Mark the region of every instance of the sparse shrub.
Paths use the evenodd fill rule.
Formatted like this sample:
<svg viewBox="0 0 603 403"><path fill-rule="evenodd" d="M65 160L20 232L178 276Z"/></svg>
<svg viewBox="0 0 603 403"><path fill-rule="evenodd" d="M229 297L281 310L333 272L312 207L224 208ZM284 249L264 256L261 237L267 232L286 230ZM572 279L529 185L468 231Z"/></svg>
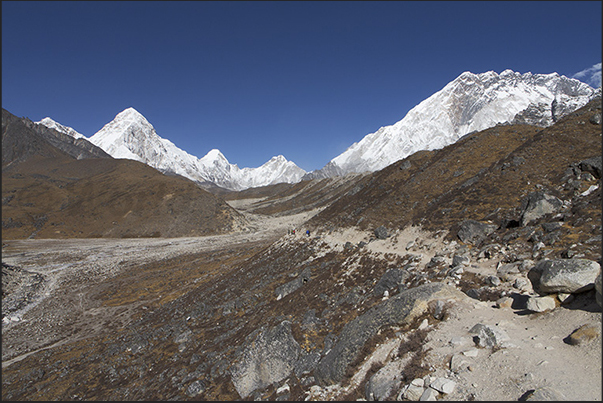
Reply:
<svg viewBox="0 0 603 403"><path fill-rule="evenodd" d="M405 355L410 352L416 352L422 350L424 341L428 331L427 329L418 329L407 334L407 340L403 342L399 345L397 353L399 357L403 357Z"/></svg>
<svg viewBox="0 0 603 403"><path fill-rule="evenodd" d="M348 367L346 371L346 377L350 377L354 374L356 369L361 364L363 360L374 352L376 348L376 346L391 338L395 337L394 331L390 328L386 328L381 330L376 334L370 338L367 342L365 342L361 350L358 354L356 358Z"/></svg>
<svg viewBox="0 0 603 403"><path fill-rule="evenodd" d="M424 348L425 339L428 333L428 329L418 329L408 334L407 340L401 343L398 349L397 353L400 358L408 354L412 354L410 362L405 367L403 373L404 378L406 381L410 381L416 378L422 378L430 372L428 367L424 366L422 362L429 350Z"/></svg>

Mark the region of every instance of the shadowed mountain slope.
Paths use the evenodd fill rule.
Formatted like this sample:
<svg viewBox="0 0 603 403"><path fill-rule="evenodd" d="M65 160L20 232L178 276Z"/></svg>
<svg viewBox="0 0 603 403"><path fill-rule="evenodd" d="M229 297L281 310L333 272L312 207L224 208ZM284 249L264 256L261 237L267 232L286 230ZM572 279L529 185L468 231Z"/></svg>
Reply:
<svg viewBox="0 0 603 403"><path fill-rule="evenodd" d="M2 108L2 168L13 162L23 161L34 155L53 157L67 155L77 159L90 158L112 158L107 153L84 138L76 138L39 124L37 124L26 118L19 118ZM57 154L57 149L63 152Z"/></svg>

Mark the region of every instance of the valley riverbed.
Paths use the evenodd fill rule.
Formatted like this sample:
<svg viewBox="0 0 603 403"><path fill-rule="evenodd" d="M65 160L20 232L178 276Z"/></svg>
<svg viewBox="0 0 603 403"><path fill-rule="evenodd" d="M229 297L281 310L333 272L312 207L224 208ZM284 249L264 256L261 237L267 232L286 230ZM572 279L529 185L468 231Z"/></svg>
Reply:
<svg viewBox="0 0 603 403"><path fill-rule="evenodd" d="M52 345L82 338L98 330L96 323L103 323L100 317L113 318L116 310L95 306L87 295L93 285L120 274L127 269L142 265L205 252L219 251L247 245L267 245L287 233L288 229L299 227L319 210L284 216L273 216L257 215L244 211L257 199L231 201L245 216L249 224L246 228L235 233L200 237L158 238L140 238L44 239L2 240L2 263L25 270L32 275L40 275L44 279L33 294L24 295L23 288L30 289L29 284L23 284L12 299L7 299L2 308L2 368L6 367L38 350L48 348ZM71 331L78 329L76 334L65 334L65 323L71 323ZM128 320L129 313L121 313L124 322ZM88 322L90 315L96 316L96 321ZM134 302L130 310L138 306Z"/></svg>

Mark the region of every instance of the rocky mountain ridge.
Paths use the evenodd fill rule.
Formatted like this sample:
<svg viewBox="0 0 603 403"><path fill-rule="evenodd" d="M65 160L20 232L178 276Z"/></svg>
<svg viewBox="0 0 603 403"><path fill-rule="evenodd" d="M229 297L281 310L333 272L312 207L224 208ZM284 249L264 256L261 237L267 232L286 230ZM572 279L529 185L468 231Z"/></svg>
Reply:
<svg viewBox="0 0 603 403"><path fill-rule="evenodd" d="M167 176L138 161L114 159L97 146L82 138L77 139L24 118L19 118L2 110L2 239L118 237L142 237L207 235L232 231L245 225L245 219L221 199L204 190L188 179L178 176Z"/></svg>
<svg viewBox="0 0 603 403"><path fill-rule="evenodd" d="M72 128L61 124L48 117L46 117L40 121L34 123L40 124L49 128L57 130L57 131L68 135L77 139L82 138L86 139L86 137Z"/></svg>
<svg viewBox="0 0 603 403"><path fill-rule="evenodd" d="M8 165L24 161L34 155L51 156L68 155L76 159L93 158L111 158L106 152L80 137L75 137L52 128L37 124L26 118L18 118L3 108L2 113L3 142L2 153L2 162L3 168ZM19 136L14 134L19 131Z"/></svg>
<svg viewBox="0 0 603 403"><path fill-rule="evenodd" d="M89 140L114 157L138 160L164 172L182 175L203 185L208 189L217 186L232 190L239 190L279 183L295 183L301 180L320 179L353 173L372 172L379 170L418 151L439 149L456 141L464 135L500 124L528 124L545 127L585 104L600 92L581 82L555 73L547 74L518 73L507 69L499 74L492 71L476 74L467 71L410 110L404 118L392 125L382 127L376 132L369 134L318 170L308 173L281 155L273 158L258 168L240 168L235 164L231 164L219 150L213 149L200 159L178 148L170 141L159 136L146 118L133 108L126 108ZM81 139L86 137L76 131L49 118L45 118L38 123Z"/></svg>
<svg viewBox="0 0 603 403"><path fill-rule="evenodd" d="M546 128L560 118L584 105L600 92L581 82L555 73L547 74L518 73L511 70L506 70L499 74L493 71L477 74L464 72L440 90L410 110L403 119L392 125L382 127L351 146L343 153L333 159L322 169L308 174L305 178L317 178L354 172L377 171L418 151L438 149L453 143L466 134L486 129L501 124L524 123Z"/></svg>

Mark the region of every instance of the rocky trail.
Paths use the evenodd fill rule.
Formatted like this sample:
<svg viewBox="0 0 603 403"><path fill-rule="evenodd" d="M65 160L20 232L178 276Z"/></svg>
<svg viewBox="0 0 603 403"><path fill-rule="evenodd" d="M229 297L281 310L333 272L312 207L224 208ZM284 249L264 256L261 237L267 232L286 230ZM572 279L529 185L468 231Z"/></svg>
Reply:
<svg viewBox="0 0 603 403"><path fill-rule="evenodd" d="M368 382L365 395L356 397L369 400L543 400L602 400L601 379L601 306L595 300L595 290L570 296L562 305L558 299L551 308L537 312L526 309L527 300L538 296L527 280L527 272L514 274L512 279L501 276L501 256L492 259L484 258L471 259L473 264L464 265L465 273L479 273L482 279L502 277L504 280L493 285L486 280L487 288L502 296L496 301L482 301L469 297L456 300L445 313L445 320L436 320L432 317L425 318L418 328L427 333L421 345L426 354L423 361L430 374L413 380L404 387L390 372L396 369L401 361L394 352L407 339L402 335L383 343L365 362L365 375L372 364L381 367ZM367 245L373 252L402 254L410 251L419 252L418 266L428 265L447 251L458 251L456 243L443 241L443 234L433 234L411 227L382 240L375 240ZM339 384L324 388L316 387L308 393L308 400L338 400L349 395L351 386L343 387ZM341 245L350 240L354 242L368 241L370 237L358 231L350 229L323 238L333 245ZM486 331L478 335L475 326L486 327ZM517 279L525 279L521 288L517 286ZM481 344L475 337L481 337L489 341ZM400 388L398 392L391 394L396 387ZM574 333L579 329L585 330L580 333ZM437 378L439 387L433 383Z"/></svg>

